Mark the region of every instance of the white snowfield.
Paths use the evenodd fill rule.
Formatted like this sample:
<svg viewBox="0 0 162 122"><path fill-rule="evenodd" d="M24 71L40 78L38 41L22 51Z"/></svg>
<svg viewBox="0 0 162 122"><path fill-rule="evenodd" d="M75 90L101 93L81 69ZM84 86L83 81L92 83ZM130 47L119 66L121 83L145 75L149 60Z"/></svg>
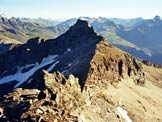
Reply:
<svg viewBox="0 0 162 122"><path fill-rule="evenodd" d="M49 71L53 69L51 68L54 68L58 62L58 61L56 62L58 55L51 55L47 56L45 59L44 57L42 61L39 65L38 62L35 63L33 68L26 72L22 73L22 69L32 65L34 64L29 64L22 68L18 68L18 70L16 74L11 75L3 77L0 79L0 84L7 83L11 82L9 81L13 81L15 80L19 82L15 85L14 89L15 88L16 88L22 84L27 80L38 70L49 64L55 63L50 67L49 67L48 71L49 69Z"/></svg>
<svg viewBox="0 0 162 122"><path fill-rule="evenodd" d="M118 112L119 116L125 119L125 122L132 122L132 121L127 114L127 111L122 108L123 107L117 106L116 110L117 108L117 114Z"/></svg>

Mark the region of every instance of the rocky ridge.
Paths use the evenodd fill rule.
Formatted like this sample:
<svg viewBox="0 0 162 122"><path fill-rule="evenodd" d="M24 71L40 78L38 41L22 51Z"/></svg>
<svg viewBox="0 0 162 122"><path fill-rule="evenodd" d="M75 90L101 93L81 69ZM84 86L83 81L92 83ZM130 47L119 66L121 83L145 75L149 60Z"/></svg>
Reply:
<svg viewBox="0 0 162 122"><path fill-rule="evenodd" d="M31 39L25 44L19 46L4 54L5 55L0 55L1 60L0 61L0 77L1 77L0 81L0 85L1 89L5 89L3 84L8 85L8 90L12 90L15 87L21 87L26 88L30 87L35 86L36 82L41 80L41 69L49 70L52 72L57 70L61 72L66 76L73 74L74 76L79 78L79 82L82 88L87 80L90 81L89 76L93 77L93 75L99 78L109 80L117 80L123 77L139 77L134 80L141 83L144 82L144 74L142 70L142 67L138 61L130 55L124 52L120 51L120 49L116 48L110 44L109 45L103 37L99 36L95 33L93 28L88 25L88 22L82 20L78 20L78 22L73 26L65 33L59 37L55 39L49 40L43 40L39 38L35 38ZM18 77L26 77L22 79ZM0 94L5 94L5 91ZM108 73L109 75L105 75ZM92 80L94 78L90 78Z"/></svg>
<svg viewBox="0 0 162 122"><path fill-rule="evenodd" d="M44 81L41 82L44 84L44 90L32 89L22 89L20 88L15 90L15 91L4 96L3 100L0 104L0 108L1 112L0 119L1 121L22 122L20 121L31 122L62 122L60 121L68 122L72 122L70 121L77 122L97 122L99 119L101 122L110 121L126 120L126 118L122 117L121 113L116 110L119 106L123 111L124 109L120 104L116 104L108 100L105 95L98 92L94 92L95 89L88 88L82 92L80 88L78 78L76 78L71 74L67 80L61 73L57 72L50 74L44 71ZM109 112L110 116L108 114Z"/></svg>
<svg viewBox="0 0 162 122"><path fill-rule="evenodd" d="M31 39L28 43L16 48L9 52L5 58L9 57L12 54L19 54L19 50L22 50L22 54L18 57L25 56L27 60L31 55L33 58L24 62L20 59L14 59L19 61L15 66L24 66L24 64L31 64L38 61L37 65L26 68L22 67L18 68L25 70L19 74L19 76L32 70L37 70L29 78L22 82L15 78L15 81L11 81L1 84L1 88L8 86L15 90L9 92L1 98L0 107L1 114L0 116L0 120L5 121L17 122L21 121L34 122L45 121L49 122L51 121L58 122L63 121L68 122L72 121L81 122L101 122L110 121L114 122L119 121L125 121L129 122L133 121L152 120L162 120L159 114L160 110L153 109L158 106L162 108L161 104L157 102L162 98L157 92L162 92L158 89L156 92L149 89L155 89L155 87L146 82L147 78L143 69L142 63L127 53L122 51L108 43L105 39L95 33L92 27L89 27L87 22L79 19L78 22L65 33L56 39L52 40ZM157 119L149 116L152 111L157 115ZM6 74L1 78L1 82L7 79L4 77L10 77ZM41 54L37 53L35 56L33 52L38 52L44 50ZM141 113L143 116L143 112L146 114L144 118L141 118ZM6 69L8 62L5 62L4 69ZM24 49L30 49L28 54ZM153 93L153 96L148 96L148 93ZM9 65L14 69L14 64ZM155 99L156 95L158 96L156 102ZM152 106L152 110L147 106ZM18 74L13 74L12 77L16 75ZM137 112L133 110L139 110ZM149 87L145 85L150 85Z"/></svg>
<svg viewBox="0 0 162 122"><path fill-rule="evenodd" d="M152 61L146 60L141 61L146 65L148 66L152 66L156 68L162 68L162 65L161 64L157 64L150 62Z"/></svg>
<svg viewBox="0 0 162 122"><path fill-rule="evenodd" d="M142 68L142 64L138 60L126 53L122 51L103 40L97 46L95 54L90 63L91 64L90 67L88 76L87 81L92 83L93 84L95 83L92 81L97 81L97 82L101 80L101 82L102 82L106 81L103 85L107 84L107 80L108 81L119 81L122 79L128 78L129 77L133 78L135 82L136 83L141 85L145 83L145 75Z"/></svg>

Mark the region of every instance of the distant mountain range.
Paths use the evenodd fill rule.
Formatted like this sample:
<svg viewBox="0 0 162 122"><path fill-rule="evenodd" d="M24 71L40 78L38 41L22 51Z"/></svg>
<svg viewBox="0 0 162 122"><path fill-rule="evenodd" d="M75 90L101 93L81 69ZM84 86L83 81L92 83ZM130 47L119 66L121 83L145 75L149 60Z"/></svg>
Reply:
<svg viewBox="0 0 162 122"><path fill-rule="evenodd" d="M99 18L80 17L80 19L88 21L91 26L93 26L96 32L104 37L112 44L122 49L123 50L128 52L134 56L142 60L150 60L154 63L161 63L162 65L161 55L162 57L162 41L161 35L162 29L162 21L159 16L156 16L152 19L146 19L140 18L130 19L108 18L99 17ZM42 18L35 19L25 18L15 18L13 17L9 19L3 16L0 16L0 36L1 42L5 43L8 40L16 40L14 41L10 41L14 43L21 42L25 43L28 39L36 37L40 37L45 39L58 37L60 35L67 31L70 27L71 26L75 24L77 20L77 18L70 19L62 22L60 21L42 19Z"/></svg>
<svg viewBox="0 0 162 122"><path fill-rule="evenodd" d="M133 43L142 49L147 51L151 56L150 55L150 60L157 63L162 63L162 59L159 57L162 57L162 38L161 34L162 30L162 21L160 17L159 16L155 16L153 19L149 19L142 22L142 23L135 27L131 29L124 29L117 32L118 35L123 38L132 43Z"/></svg>
<svg viewBox="0 0 162 122"><path fill-rule="evenodd" d="M140 18L134 19L117 19L97 18L93 18L83 17L79 19L87 20L93 27L94 27L95 31L102 35L104 37L111 43L116 46L130 53L136 57L140 59L150 60L155 63L162 63L161 56L161 50L162 52L161 43L162 43L160 34L162 30L159 29L162 28L161 21L162 23L162 21L159 16L157 16L152 19L144 19ZM74 18L61 23L57 25L52 27L48 27L48 29L58 34L63 33L71 26L75 23L77 19L75 18ZM156 39L156 42L153 41L153 39ZM150 24L152 24L152 26L150 29ZM143 31L140 30L144 29L143 30Z"/></svg>
<svg viewBox="0 0 162 122"><path fill-rule="evenodd" d="M145 19L144 19L140 17L138 18L132 19L128 19L114 18L110 18L108 19L112 21L116 24L119 24L125 27L133 28L141 24Z"/></svg>
<svg viewBox="0 0 162 122"><path fill-rule="evenodd" d="M38 23L45 26L54 26L62 22L61 20L57 20L47 19L39 18L35 19L27 18L21 18L20 17L21 21L31 23Z"/></svg>
<svg viewBox="0 0 162 122"><path fill-rule="evenodd" d="M47 30L46 27L47 26L42 24L38 21L36 24L34 19L33 22L31 19L17 18L13 18L15 17L9 18L9 19L3 16L0 16L0 36L1 40L5 40L3 41L5 44L6 40L2 37L6 36L4 37L8 38L7 41L10 39L14 39L20 42L25 42L29 39L37 36L47 39L48 38L54 38L55 36L52 32ZM15 41L12 43L16 43Z"/></svg>

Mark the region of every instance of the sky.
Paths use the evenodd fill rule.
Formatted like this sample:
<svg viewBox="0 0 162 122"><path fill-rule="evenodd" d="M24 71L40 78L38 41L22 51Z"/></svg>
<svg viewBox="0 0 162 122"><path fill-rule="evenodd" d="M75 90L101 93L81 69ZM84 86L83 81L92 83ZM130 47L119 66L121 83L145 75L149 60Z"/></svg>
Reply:
<svg viewBox="0 0 162 122"><path fill-rule="evenodd" d="M9 17L13 16L14 17L21 17L36 18L40 17L43 18L62 19L66 19L83 16L94 17L104 17L111 18L115 17L120 18L135 18L139 17L148 18L152 18L156 15L158 15L162 17L162 0L0 0L0 14L4 14Z"/></svg>

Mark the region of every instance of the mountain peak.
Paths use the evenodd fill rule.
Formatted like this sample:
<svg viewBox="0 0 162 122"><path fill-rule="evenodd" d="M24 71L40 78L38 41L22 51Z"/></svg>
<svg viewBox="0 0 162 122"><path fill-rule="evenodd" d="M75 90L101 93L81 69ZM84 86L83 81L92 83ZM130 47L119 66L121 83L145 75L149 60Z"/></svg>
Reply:
<svg viewBox="0 0 162 122"><path fill-rule="evenodd" d="M117 80L125 76L127 77L134 76L140 77L137 79L139 83L144 81L142 72L142 68L136 60L132 57L121 51L110 44L101 36L98 36L95 32L93 28L89 26L87 21L82 20L78 20L76 24L70 28L67 32L55 39L47 40L45 41L38 37L36 38L30 39L27 43L20 46L3 55L0 55L0 68L1 66L0 72L1 76L0 83L1 84L12 82L11 86L10 84L11 90L14 85L14 88L21 87L25 88L31 86L37 86L32 84L37 84L41 79L42 69L46 70L50 72L59 71L67 77L68 75L73 74L74 76L79 78L79 83L83 89L85 85L90 84L98 83L98 78L102 80ZM32 81L29 80L32 76ZM3 72L7 70L9 72ZM138 75L142 73L142 76ZM2 96L5 93L1 93ZM6 60L7 59L13 59L11 60ZM8 91L3 90L7 93ZM141 77L142 80L139 81Z"/></svg>
<svg viewBox="0 0 162 122"><path fill-rule="evenodd" d="M7 17L5 15L1 14L0 17L0 23L4 23L8 21Z"/></svg>
<svg viewBox="0 0 162 122"><path fill-rule="evenodd" d="M158 21L161 20L161 17L157 15L154 17L154 20Z"/></svg>
<svg viewBox="0 0 162 122"><path fill-rule="evenodd" d="M76 23L73 27L73 28L77 28L75 27L80 28L91 28L92 30L92 26L88 23L88 21L82 19L78 19Z"/></svg>
<svg viewBox="0 0 162 122"><path fill-rule="evenodd" d="M0 13L0 18L3 18L1 17L6 18L8 17L6 15L2 13L1 15Z"/></svg>
<svg viewBox="0 0 162 122"><path fill-rule="evenodd" d="M87 21L78 19L76 23L76 24L71 27L70 28L68 31L60 36L59 39L63 41L59 42L60 43L64 43L64 47L65 46L69 48L73 48L81 45L82 44L87 44L87 45L92 43L96 41L97 40L102 40L103 37L99 36L98 35L94 30L93 27L91 27ZM66 39L64 38L67 37Z"/></svg>

